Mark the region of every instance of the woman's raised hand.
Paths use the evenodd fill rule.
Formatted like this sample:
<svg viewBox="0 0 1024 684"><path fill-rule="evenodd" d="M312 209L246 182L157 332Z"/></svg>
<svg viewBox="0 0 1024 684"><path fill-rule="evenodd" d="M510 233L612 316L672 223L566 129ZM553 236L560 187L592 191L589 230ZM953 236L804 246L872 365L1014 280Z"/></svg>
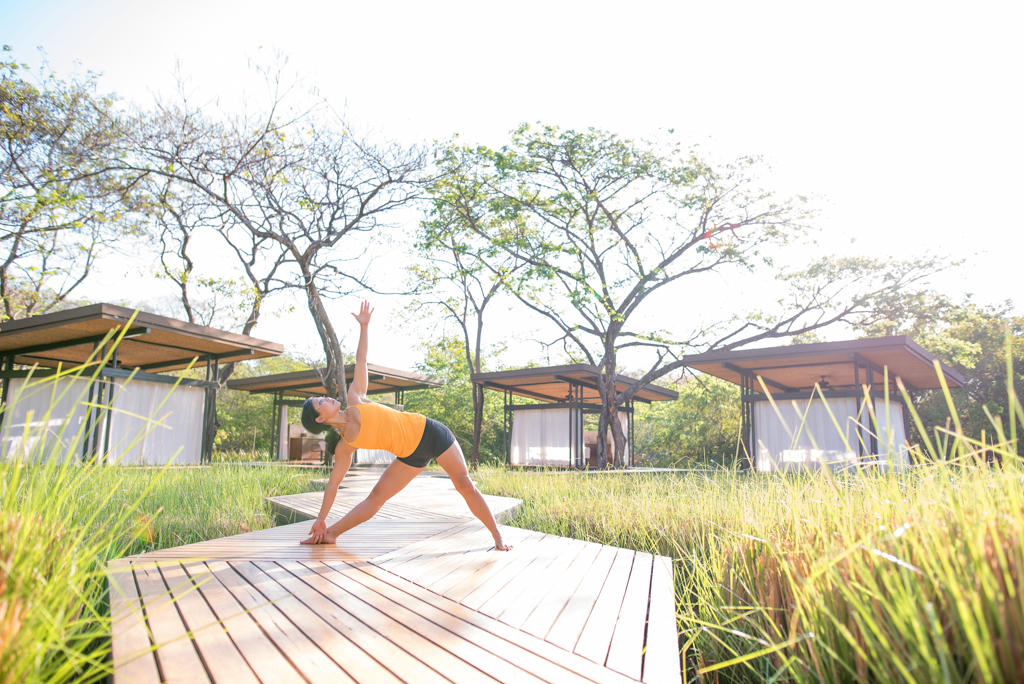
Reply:
<svg viewBox="0 0 1024 684"><path fill-rule="evenodd" d="M352 314L357 321L361 326L365 326L369 325L374 309L370 308L369 301L364 300L360 306L360 310L358 314L354 313Z"/></svg>

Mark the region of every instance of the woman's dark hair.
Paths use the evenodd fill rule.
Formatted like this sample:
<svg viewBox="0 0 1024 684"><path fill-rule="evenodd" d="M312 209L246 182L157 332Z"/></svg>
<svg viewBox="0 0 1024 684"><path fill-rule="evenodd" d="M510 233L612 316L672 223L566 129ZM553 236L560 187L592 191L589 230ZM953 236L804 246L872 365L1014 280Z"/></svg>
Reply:
<svg viewBox="0 0 1024 684"><path fill-rule="evenodd" d="M303 404L301 414L301 422L304 428L309 432L313 434L318 434L327 430L329 426L316 421L318 414L313 404L313 398L307 398Z"/></svg>
<svg viewBox="0 0 1024 684"><path fill-rule="evenodd" d="M301 414L301 421L304 428L309 432L313 434L319 434L325 431L328 433L325 436L326 451L333 458L336 446L340 441L340 436L338 432L326 424L317 422L318 413L314 407L312 398L307 398L303 404Z"/></svg>
<svg viewBox="0 0 1024 684"><path fill-rule="evenodd" d="M327 454L333 458L335 454L335 449L341 438L339 433L334 428L329 429L325 437L326 450Z"/></svg>

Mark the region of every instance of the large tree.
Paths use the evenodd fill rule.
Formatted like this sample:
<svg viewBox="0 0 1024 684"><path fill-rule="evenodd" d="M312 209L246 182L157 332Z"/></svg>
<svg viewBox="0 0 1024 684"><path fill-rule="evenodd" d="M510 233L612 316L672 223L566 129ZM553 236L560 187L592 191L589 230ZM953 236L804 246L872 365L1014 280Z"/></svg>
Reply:
<svg viewBox="0 0 1024 684"><path fill-rule="evenodd" d="M5 320L53 311L73 304L74 294L89 276L101 252L112 250L128 228L123 220L123 200L132 187L133 176L124 174L119 162L120 151L112 97L96 94L96 76L59 78L45 64L35 76L24 64L8 59L0 62L0 296Z"/></svg>
<svg viewBox="0 0 1024 684"><path fill-rule="evenodd" d="M369 239L384 239L383 227L420 196L418 179L427 162L425 151L354 134L354 128L322 103L306 109L287 109L285 102L289 94L272 75L270 105L235 116L215 113L210 105L195 107L184 94L176 103L158 102L153 110L140 113L136 129L131 132L135 156L134 167L170 186L171 203L155 202L163 210L186 197L202 220L193 225L217 229L236 255L254 289L255 303L274 290L301 292L319 335L327 364L322 374L329 393L345 401L344 352L324 302L365 288Z"/></svg>
<svg viewBox="0 0 1024 684"><path fill-rule="evenodd" d="M874 296L910 285L936 267L933 260L900 263L867 259L823 259L805 270L786 276L791 292L776 313L754 313L741 320L720 319L696 324L688 331L649 330L638 323L640 311L687 297L713 302L720 296L700 276L711 273L727 275L759 269L773 271L772 257L807 229L812 216L802 198L781 199L759 187L760 161L751 157L718 166L679 145L632 141L604 131L579 132L551 127L522 125L502 149L464 148L459 153L478 170L473 181L483 183L492 197L490 207L498 221L482 221L472 230L505 253L527 265L508 286L521 302L551 322L560 333L554 343L565 345L571 356L581 356L602 370L599 390L604 407L598 425L600 435L610 428L614 436L616 466L623 463L625 439L619 420L610 420L640 387L684 365L681 357L688 352L736 348L762 340L802 334L870 311ZM640 383L619 393L614 380L621 351L645 347L653 357ZM597 439L599 465L608 463L603 439Z"/></svg>
<svg viewBox="0 0 1024 684"><path fill-rule="evenodd" d="M442 151L437 177L427 186L433 204L428 217L421 223L416 246L421 262L410 269L419 298L412 307L431 306L441 310L444 317L458 326L467 368L471 374L484 372L484 316L525 264L515 256L501 249L485 237L506 229L506 217L497 216L492 205L493 196L476 176L477 170L457 148L449 147ZM484 420L485 392L481 385L470 383L468 388L472 395L473 424L470 463L475 469L479 464Z"/></svg>

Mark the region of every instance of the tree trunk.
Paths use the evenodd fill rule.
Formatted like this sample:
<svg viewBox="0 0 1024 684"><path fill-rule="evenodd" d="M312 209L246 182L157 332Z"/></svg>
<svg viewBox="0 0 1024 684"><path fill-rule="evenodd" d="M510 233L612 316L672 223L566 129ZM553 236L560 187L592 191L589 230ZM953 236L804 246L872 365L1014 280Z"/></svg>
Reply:
<svg viewBox="0 0 1024 684"><path fill-rule="evenodd" d="M616 468L622 468L626 466L625 453L625 448L626 440L619 417L618 406L614 398L609 411L610 426L614 442L614 463Z"/></svg>
<svg viewBox="0 0 1024 684"><path fill-rule="evenodd" d="M335 331L323 306L319 291L307 269L303 265L303 274L309 309L317 328L324 349L327 365L322 379L328 396L336 399L341 402L343 408L347 408L347 390L344 359L339 340Z"/></svg>
<svg viewBox="0 0 1024 684"><path fill-rule="evenodd" d="M479 466L480 452L480 444L482 432L482 425L484 402L483 387L479 385L472 385L473 397L473 409L474 413L473 440L470 461L472 469L476 470Z"/></svg>

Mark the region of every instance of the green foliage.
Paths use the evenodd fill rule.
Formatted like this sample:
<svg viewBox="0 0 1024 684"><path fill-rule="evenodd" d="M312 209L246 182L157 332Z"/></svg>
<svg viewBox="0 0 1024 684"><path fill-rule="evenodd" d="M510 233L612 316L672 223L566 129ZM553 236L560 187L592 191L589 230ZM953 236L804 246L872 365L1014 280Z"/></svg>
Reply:
<svg viewBox="0 0 1024 684"><path fill-rule="evenodd" d="M670 386L679 393L679 399L671 402L655 402L649 405L638 404L634 421L634 449L641 465L656 467L685 467L732 463L736 455L737 440L739 435L739 388L734 384L709 376L689 378Z"/></svg>
<svg viewBox="0 0 1024 684"><path fill-rule="evenodd" d="M472 386L470 380L470 373L462 340L456 337L441 337L435 341L422 343L425 354L424 361L416 366L418 372L444 380L445 385L441 388L408 392L405 405L406 410L423 414L444 424L452 430L467 458L472 445L473 425ZM498 463L503 461L503 407L500 394L496 392L484 392L484 410L480 451L482 463ZM499 351L493 349L485 358L489 363L484 364L484 370L500 370L498 363Z"/></svg>
<svg viewBox="0 0 1024 684"><path fill-rule="evenodd" d="M232 390L225 387L218 392L217 405L217 429L216 443L221 452L263 452L269 455L274 450L271 442L273 394L251 394L247 392ZM256 377L270 374L283 373L308 369L307 364L287 354L279 357L266 358L238 364L232 377L239 378Z"/></svg>
<svg viewBox="0 0 1024 684"><path fill-rule="evenodd" d="M957 305L935 294L928 293L909 300L894 301L872 320L864 322L858 329L870 336L900 334L908 335L966 378L965 388L951 388L950 393L965 435L980 440L984 429L986 442L999 441L988 415L996 417L1008 435L1011 421L1007 380L1009 376L1016 396L1024 396L1024 318L1013 315L1009 303L1002 307L982 307L969 302ZM946 430L955 422L948 403L940 390L917 392L913 402L930 439L936 440L935 429ZM924 443L916 425L913 429L912 441ZM1018 454L1024 452L1018 443Z"/></svg>
<svg viewBox="0 0 1024 684"><path fill-rule="evenodd" d="M112 97L96 95L96 75L60 79L45 66L35 76L27 71L27 66L9 58L0 62L0 277L0 292L5 320L64 308L70 304L69 296L85 280L102 248L109 246L128 229L123 201L130 183L116 171L119 141Z"/></svg>

